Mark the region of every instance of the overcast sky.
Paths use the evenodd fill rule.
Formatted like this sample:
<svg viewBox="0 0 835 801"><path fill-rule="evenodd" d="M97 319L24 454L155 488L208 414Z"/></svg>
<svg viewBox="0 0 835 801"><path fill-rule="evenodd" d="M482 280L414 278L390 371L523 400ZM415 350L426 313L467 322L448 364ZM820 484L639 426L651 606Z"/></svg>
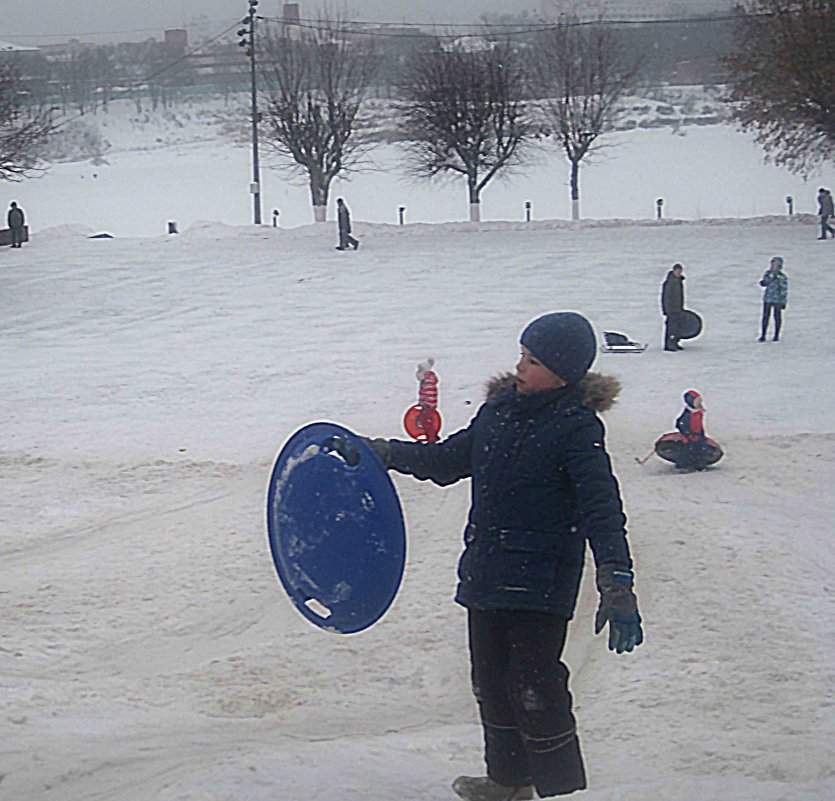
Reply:
<svg viewBox="0 0 835 801"><path fill-rule="evenodd" d="M247 0L0 0L0 40L29 45L71 37L96 42L142 39L157 35L165 28L187 26L199 17L208 17L216 33L244 16L248 8ZM331 8L347 8L351 17L365 20L427 22L458 22L477 21L482 13L491 11L524 10L538 10L539 0L400 0L350 0L345 3L329 3ZM258 13L266 16L279 16L285 0L259 0ZM300 0L301 16L315 16L322 3Z"/></svg>

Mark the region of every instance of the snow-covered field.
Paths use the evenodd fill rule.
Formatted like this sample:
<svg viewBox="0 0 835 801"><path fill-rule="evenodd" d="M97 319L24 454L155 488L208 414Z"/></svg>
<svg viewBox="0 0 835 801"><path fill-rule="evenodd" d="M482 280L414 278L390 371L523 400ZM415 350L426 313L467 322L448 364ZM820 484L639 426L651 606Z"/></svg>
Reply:
<svg viewBox="0 0 835 801"><path fill-rule="evenodd" d="M817 186L835 184L831 171L808 184L759 163L757 149L725 127L635 133L584 178L586 214L627 221L393 225L397 205L408 205L410 221L456 220L467 212L458 188L402 188L395 174L368 173L339 188L352 204L361 250L336 253L333 226L309 226L304 191L265 182L290 228L252 227L246 193L248 152L215 142L109 153L109 165L62 164L41 180L5 188L29 212L34 240L21 250L0 250L0 362L4 366L0 423L0 798L18 801L295 801L451 799L450 779L481 766L480 732L468 682L463 611L451 601L468 487L441 489L396 476L408 526L409 554L403 588L387 617L366 633L344 638L314 629L297 614L275 581L264 530L264 495L273 457L292 430L313 419L331 419L368 434L399 436L402 411L416 399L415 363L435 356L447 433L468 422L481 398L486 378L515 364L518 332L532 316L554 309L582 309L596 325L652 343L644 355L600 355L595 368L622 378L623 399L604 419L629 518L647 641L634 655L615 657L590 630L596 593L587 581L567 649L591 789L577 796L594 801L815 801L835 797L835 618L833 610L835 433L831 417L835 242L818 242L814 217L777 217L787 193L803 197L807 213ZM680 394L693 385L705 395L708 432L725 446L726 458L711 472L683 476L659 460L636 464L680 411ZM536 218L568 216L558 159L548 169L487 190L485 218L521 219L521 201L534 198ZM660 350L659 284L674 260L685 264L688 306L703 314L706 332L677 355ZM758 344L759 278L774 253L784 255L791 289L782 342ZM672 217L759 215L755 218L652 223L654 198L667 196ZM163 235L166 220L178 219L181 236ZM117 239L87 239L106 229Z"/></svg>
<svg viewBox="0 0 835 801"><path fill-rule="evenodd" d="M247 110L236 101L225 104L218 100L201 104L191 100L155 114L145 110L140 113L127 101L112 102L110 109L71 124L65 136L67 149L79 134L76 125L92 130L106 146L101 159L57 163L43 178L6 189L27 211L32 224L37 230L74 221L117 236L153 236L167 232L167 221L175 221L181 230L199 221L221 221L234 226L253 222L249 185L252 177ZM786 214L786 196L792 196L797 213L815 213L817 186L835 184L833 167L807 181L763 162L761 148L726 125L684 125L685 119L707 121L717 116L717 100L712 96L678 90L667 103L635 97L623 121L656 127L669 118L671 126L617 132L601 139L602 149L584 160L580 174L581 212L585 218L654 220L657 199L662 197L664 218L695 219ZM416 183L406 175L402 148L390 143L373 148L362 171L333 182L330 200L331 218L336 196L344 195L357 220L397 224L402 205L407 223L461 222L469 217L465 182L460 179L446 183ZM552 144L530 151L529 160L509 177L495 180L481 193L483 220L524 221L525 203L530 201L533 220L570 219L569 176L566 160ZM278 210L280 227L294 227L314 222L306 182L288 180L262 136L260 151L263 221L271 225L273 209ZM380 106L374 127L382 131L393 126L386 106ZM218 137L224 133L235 136L241 146L231 146Z"/></svg>

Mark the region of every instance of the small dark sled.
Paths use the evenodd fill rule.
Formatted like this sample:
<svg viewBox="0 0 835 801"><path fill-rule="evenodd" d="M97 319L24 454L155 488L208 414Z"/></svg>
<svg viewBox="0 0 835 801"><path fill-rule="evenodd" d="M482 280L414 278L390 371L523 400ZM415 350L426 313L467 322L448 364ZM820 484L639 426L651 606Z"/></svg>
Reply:
<svg viewBox="0 0 835 801"><path fill-rule="evenodd" d="M682 434L678 432L671 432L663 435L655 442L654 449L657 456L678 466L684 443ZM714 465L723 457L722 447L710 437L706 437L699 457L699 463L705 467Z"/></svg>
<svg viewBox="0 0 835 801"><path fill-rule="evenodd" d="M639 343L631 340L623 334L617 332L603 331L604 342L599 349L605 353L639 353L645 351L649 345Z"/></svg>
<svg viewBox="0 0 835 801"><path fill-rule="evenodd" d="M681 339L692 339L697 337L701 334L703 327L703 322L701 317L695 312L691 310L684 310L677 316L676 325L676 336Z"/></svg>

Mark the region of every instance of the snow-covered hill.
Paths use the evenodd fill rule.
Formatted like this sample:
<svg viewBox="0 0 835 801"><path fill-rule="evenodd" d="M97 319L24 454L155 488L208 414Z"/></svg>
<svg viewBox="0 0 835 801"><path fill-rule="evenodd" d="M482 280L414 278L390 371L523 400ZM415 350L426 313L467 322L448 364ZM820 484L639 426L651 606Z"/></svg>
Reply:
<svg viewBox="0 0 835 801"><path fill-rule="evenodd" d="M1 251L0 358L6 367L0 406L0 733L0 795L18 801L187 801L349 801L450 799L449 779L480 767L480 735L468 684L463 612L451 602L468 487L438 488L396 478L407 517L410 554L403 588L391 612L369 632L344 638L313 629L295 612L275 581L264 532L264 495L272 458L288 434L311 419L333 419L370 434L397 436L403 410L415 399L414 365L428 354L437 358L446 431L465 425L480 401L484 379L515 364L518 332L530 317L553 308L581 308L595 323L652 343L644 355L600 355L596 368L622 378L624 397L607 417L610 447L626 502L648 640L633 656L615 657L591 631L594 588L585 586L568 653L590 779L589 800L691 801L701 797L745 801L819 801L835 794L831 755L835 662L832 604L833 433L830 318L835 243L817 242L815 226L767 219L716 224L559 226L515 224L392 226L358 223L359 252L336 253L329 225L284 230L206 223L177 237L89 240L78 226L46 229L20 251ZM708 432L726 446L726 460L708 473L682 476L665 463L634 464L680 411L680 393L694 385L706 395ZM686 265L688 303L705 317L706 332L678 355L659 350L658 284L674 259ZM756 344L761 272L775 251L784 255L791 286L783 342Z"/></svg>
<svg viewBox="0 0 835 801"><path fill-rule="evenodd" d="M43 178L5 188L28 211L33 240L21 250L0 249L0 363L4 366L0 416L0 798L18 801L340 801L445 799L453 776L481 768L480 733L468 683L463 612L452 601L467 486L441 489L397 477L409 532L408 566L402 590L390 613L370 631L346 639L313 629L293 610L274 578L264 531L265 490L274 453L295 428L313 419L334 419L364 433L397 437L402 413L415 399L414 365L429 354L436 357L446 433L466 424L478 406L486 378L515 364L518 332L531 317L553 309L580 308L597 325L652 343L645 355L599 355L597 369L620 376L624 396L605 421L628 512L647 642L634 655L616 658L590 630L595 591L585 585L568 652L590 782L589 801L818 801L835 796L831 744L835 738L833 476L831 297L835 294L835 242L818 242L813 200L818 184L835 184L831 169L808 183L763 163L750 140L721 125L634 130L612 137L617 147L582 172L584 223L569 224L565 169L558 155L541 154L528 170L486 190L484 224L467 224L464 187L404 184L394 145L377 151L378 169L334 186L351 204L362 246L357 253L336 253L333 225L311 225L306 191L266 171L264 209L280 208L282 228L250 226L249 152L196 110L188 120L178 108L171 118L101 115L101 135L112 143L104 160L59 163ZM708 432L727 449L718 469L684 477L660 461L636 464L680 411L680 394L693 385L706 396ZM685 264L688 305L703 314L706 332L678 355L660 350L659 285L674 260ZM757 344L761 275L773 254L784 255L791 289L782 342ZM653 221L656 197L665 197L667 221ZM805 215L784 216L787 193ZM532 200L534 221L524 224L524 200ZM178 221L182 235L165 235L168 220ZM395 225L399 205L406 205L406 226Z"/></svg>

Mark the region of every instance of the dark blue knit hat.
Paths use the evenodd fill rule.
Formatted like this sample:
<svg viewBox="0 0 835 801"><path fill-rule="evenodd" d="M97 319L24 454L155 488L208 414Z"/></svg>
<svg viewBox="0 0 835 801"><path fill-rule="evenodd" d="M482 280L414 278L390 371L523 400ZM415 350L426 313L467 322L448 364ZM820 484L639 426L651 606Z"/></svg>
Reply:
<svg viewBox="0 0 835 801"><path fill-rule="evenodd" d="M542 316L530 322L521 334L520 341L530 352L550 370L570 385L582 379L589 369L596 355L596 338L588 319L575 312L554 312Z"/></svg>

